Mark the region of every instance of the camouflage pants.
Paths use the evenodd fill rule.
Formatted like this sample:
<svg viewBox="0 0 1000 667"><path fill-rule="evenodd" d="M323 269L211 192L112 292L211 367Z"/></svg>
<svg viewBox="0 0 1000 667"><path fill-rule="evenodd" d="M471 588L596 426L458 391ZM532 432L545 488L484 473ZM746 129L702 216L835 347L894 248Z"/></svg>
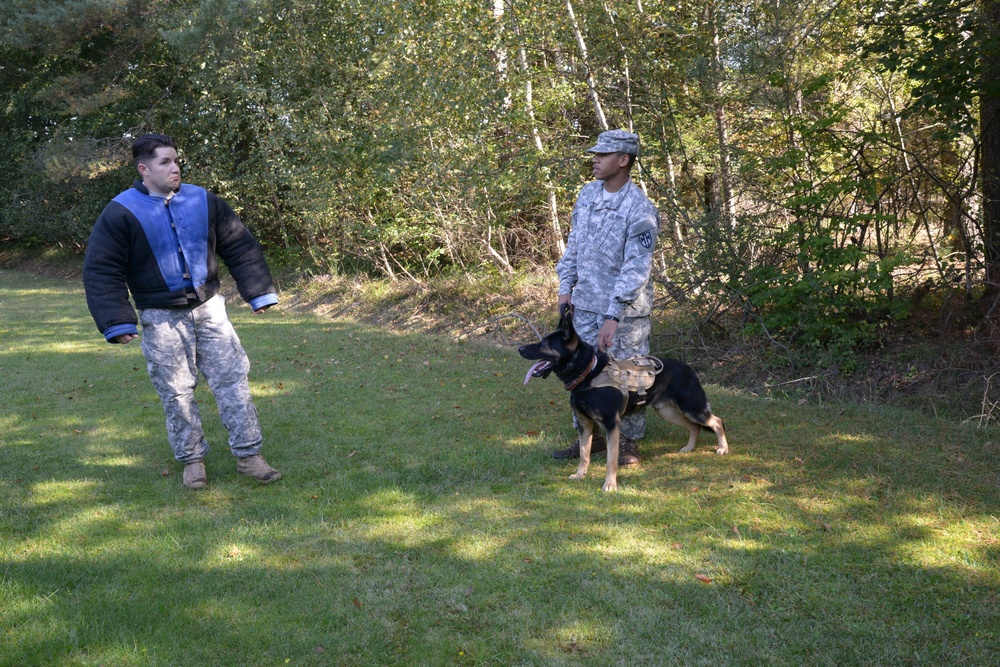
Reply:
<svg viewBox="0 0 1000 667"><path fill-rule="evenodd" d="M250 366L247 356L227 315L224 296L217 295L199 306L187 309L144 309L139 311L142 333L141 345L150 378L164 406L168 440L177 460L184 463L199 461L204 458L208 450L194 393L200 371L207 381L217 404L222 421L229 433L229 445L233 454L240 458L259 454L262 441L262 434L257 414L251 398L247 376Z"/></svg>
<svg viewBox="0 0 1000 667"><path fill-rule="evenodd" d="M638 318L623 318L615 334L612 348L607 351L617 359L624 359L636 356L648 355L651 330L650 317L640 317ZM605 320L604 315L579 309L574 309L573 321L574 327L582 340L596 347L597 335ZM621 422L621 437L636 441L644 436L646 427L645 413L638 413L623 418ZM574 415L574 429L578 425Z"/></svg>

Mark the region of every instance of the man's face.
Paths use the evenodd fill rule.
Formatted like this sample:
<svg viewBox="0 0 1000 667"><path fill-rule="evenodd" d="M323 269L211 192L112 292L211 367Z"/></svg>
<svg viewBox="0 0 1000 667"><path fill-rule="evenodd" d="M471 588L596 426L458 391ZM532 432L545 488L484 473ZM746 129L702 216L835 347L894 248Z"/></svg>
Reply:
<svg viewBox="0 0 1000 667"><path fill-rule="evenodd" d="M162 195L168 195L177 190L180 185L180 170L177 153L174 148L161 146L156 149L153 156L147 160L139 163L137 167L145 185L151 192Z"/></svg>
<svg viewBox="0 0 1000 667"><path fill-rule="evenodd" d="M625 170L628 163L628 156L622 153L594 153L592 159L592 169L595 179L600 180L609 180L621 173L622 170Z"/></svg>

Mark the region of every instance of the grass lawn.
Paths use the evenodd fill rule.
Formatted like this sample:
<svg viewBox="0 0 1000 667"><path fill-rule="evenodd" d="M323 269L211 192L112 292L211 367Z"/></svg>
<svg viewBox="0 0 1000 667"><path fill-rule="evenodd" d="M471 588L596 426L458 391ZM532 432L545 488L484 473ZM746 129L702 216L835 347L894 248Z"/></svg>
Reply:
<svg viewBox="0 0 1000 667"><path fill-rule="evenodd" d="M0 665L988 665L1000 662L1000 433L884 407L794 404L708 386L714 410L726 420L732 455L717 457L708 432L693 455L678 454L687 432L651 416L640 469L622 471L617 494L602 494L603 462L598 460L583 483L568 480L576 465L549 458L571 435L566 393L555 379L521 384L528 365L511 350L279 311L255 317L233 301L229 310L253 363L251 381L265 433L265 456L286 478L268 487L238 476L210 393L198 387L209 443L209 489L188 492L166 443L162 412L137 345L107 346L92 324L78 283L0 270Z"/></svg>

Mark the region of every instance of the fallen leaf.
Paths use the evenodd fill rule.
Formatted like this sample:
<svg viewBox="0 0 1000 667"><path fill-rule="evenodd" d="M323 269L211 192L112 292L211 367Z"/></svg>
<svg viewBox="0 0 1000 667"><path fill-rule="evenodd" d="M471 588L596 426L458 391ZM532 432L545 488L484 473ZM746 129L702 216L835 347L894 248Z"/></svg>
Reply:
<svg viewBox="0 0 1000 667"><path fill-rule="evenodd" d="M161 471L161 475L165 477L171 475L171 473L170 469L166 469L166 468Z"/></svg>
<svg viewBox="0 0 1000 667"><path fill-rule="evenodd" d="M325 653L326 650L325 647L321 645L317 645L315 649L314 648L314 653L318 655L321 654Z"/></svg>
<svg viewBox="0 0 1000 667"><path fill-rule="evenodd" d="M682 547L681 543L675 542L670 545L671 548L676 550L680 550Z"/></svg>
<svg viewBox="0 0 1000 667"><path fill-rule="evenodd" d="M832 525L828 523L824 523L823 526L825 530L829 532L832 531Z"/></svg>
<svg viewBox="0 0 1000 667"><path fill-rule="evenodd" d="M531 430L527 431L526 435L530 437L534 437L539 435L539 431L535 430Z"/></svg>
<svg viewBox="0 0 1000 667"><path fill-rule="evenodd" d="M353 451L347 455L347 458L351 458L352 457L356 454L356 450Z"/></svg>
<svg viewBox="0 0 1000 667"><path fill-rule="evenodd" d="M734 534L739 535L740 535L740 531L738 527L739 526L732 526L732 528L731 529Z"/></svg>
<svg viewBox="0 0 1000 667"><path fill-rule="evenodd" d="M707 584L711 584L713 580L707 575L703 574L696 574L694 577L703 583Z"/></svg>
<svg viewBox="0 0 1000 667"><path fill-rule="evenodd" d="M741 475L741 480L746 481L752 481L752 479L753 479L751 475L746 474L742 476Z"/></svg>
<svg viewBox="0 0 1000 667"><path fill-rule="evenodd" d="M82 434L82 431L78 429L73 429L73 432L77 434Z"/></svg>
<svg viewBox="0 0 1000 667"><path fill-rule="evenodd" d="M361 608L362 606L362 604L360 600L356 598L354 600L353 598L353 603L357 608Z"/></svg>

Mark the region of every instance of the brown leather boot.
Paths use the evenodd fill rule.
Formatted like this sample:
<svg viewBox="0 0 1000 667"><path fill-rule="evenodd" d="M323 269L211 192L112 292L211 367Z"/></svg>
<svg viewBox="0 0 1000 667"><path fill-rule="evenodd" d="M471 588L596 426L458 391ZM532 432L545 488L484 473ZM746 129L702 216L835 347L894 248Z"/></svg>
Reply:
<svg viewBox="0 0 1000 667"><path fill-rule="evenodd" d="M182 480L185 487L191 489L204 489L207 485L207 473L203 461L199 460L185 465Z"/></svg>
<svg viewBox="0 0 1000 667"><path fill-rule="evenodd" d="M268 465L261 455L256 455L248 457L237 459L237 469L238 473L252 477L266 484L281 479L282 473Z"/></svg>
<svg viewBox="0 0 1000 667"><path fill-rule="evenodd" d="M576 439L568 448L552 452L552 457L556 459L575 459L580 457L580 450L579 439ZM594 434L592 438L591 455L602 452L605 452L607 448L607 443L604 435Z"/></svg>
<svg viewBox="0 0 1000 667"><path fill-rule="evenodd" d="M642 462L638 452L638 443L633 440L625 438L620 438L619 467L636 467Z"/></svg>

